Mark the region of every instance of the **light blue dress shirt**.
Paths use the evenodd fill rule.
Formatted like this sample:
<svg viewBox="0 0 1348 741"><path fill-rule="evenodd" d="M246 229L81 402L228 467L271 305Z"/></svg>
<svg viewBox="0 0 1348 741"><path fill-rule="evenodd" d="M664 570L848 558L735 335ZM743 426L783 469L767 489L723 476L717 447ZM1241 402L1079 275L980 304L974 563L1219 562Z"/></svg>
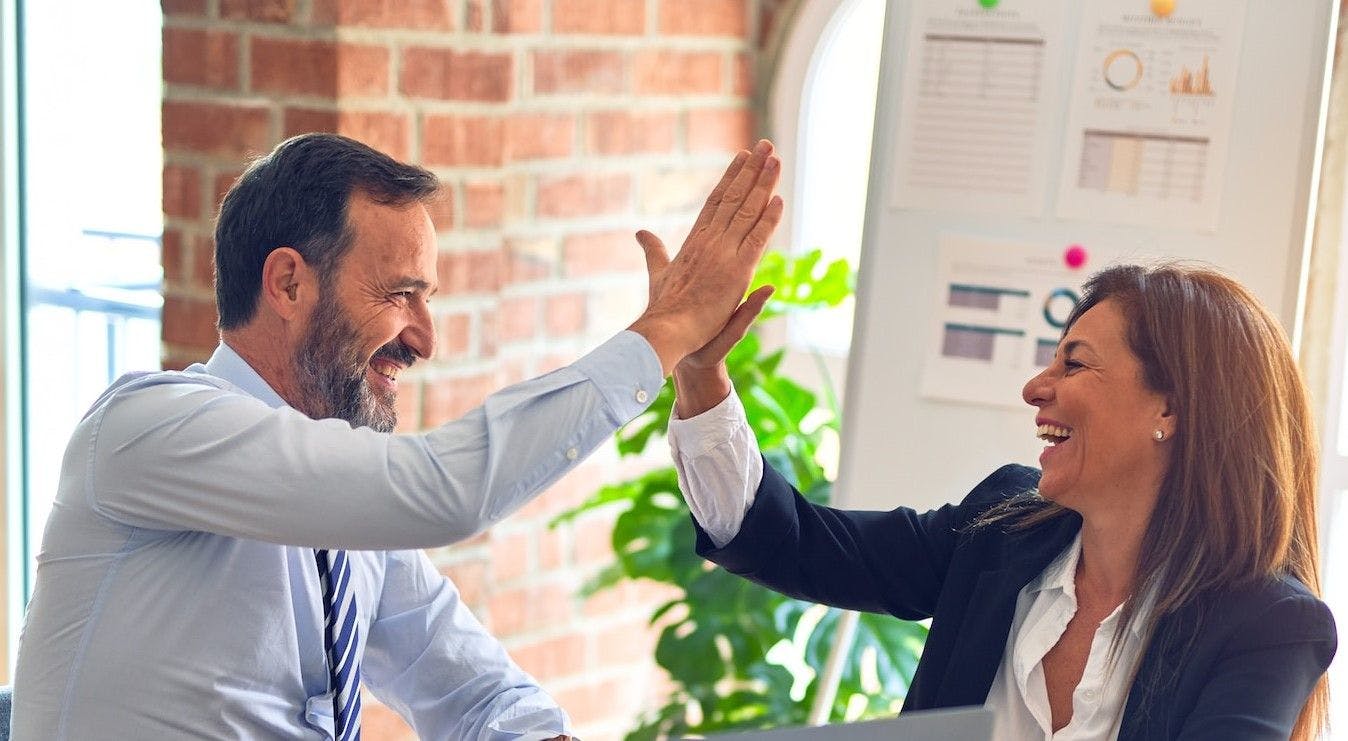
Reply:
<svg viewBox="0 0 1348 741"><path fill-rule="evenodd" d="M497 392L462 419L419 435L383 434L335 420L314 421L293 410L230 348L222 344L205 366L122 378L96 402L71 437L38 560L36 584L22 634L15 683L13 727L14 739L331 739L332 704L323 643L321 593L312 548L349 548L360 621L365 685L428 739L542 739L569 732L567 717L468 612L455 587L416 548L450 544L478 532L521 506L647 407L664 379L655 352L641 336L625 331L569 367Z"/></svg>

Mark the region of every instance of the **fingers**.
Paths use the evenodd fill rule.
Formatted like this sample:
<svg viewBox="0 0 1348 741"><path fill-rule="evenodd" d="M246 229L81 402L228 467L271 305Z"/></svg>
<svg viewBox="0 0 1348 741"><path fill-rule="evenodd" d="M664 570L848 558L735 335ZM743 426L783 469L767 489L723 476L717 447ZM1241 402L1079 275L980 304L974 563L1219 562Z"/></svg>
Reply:
<svg viewBox="0 0 1348 741"><path fill-rule="evenodd" d="M694 224L691 233L695 233L709 223L716 212L729 186L736 179L750 155L749 150L740 150L733 159L720 180L709 195Z"/></svg>
<svg viewBox="0 0 1348 741"><path fill-rule="evenodd" d="M714 229L718 227L724 228L745 203L750 196L759 180L765 165L776 157L772 157L773 147L770 141L760 139L735 177L726 188L709 224Z"/></svg>
<svg viewBox="0 0 1348 741"><path fill-rule="evenodd" d="M775 197L774 193L780 174L780 160L774 156L768 156L756 181L738 209L732 215L726 227L725 236L729 243L739 246L751 230L761 219L770 200Z"/></svg>
<svg viewBox="0 0 1348 741"><path fill-rule="evenodd" d="M750 261L753 266L757 264L766 248L771 237L781 220L784 210L784 203L781 197L777 195L773 195L759 217L757 221L749 231L740 241L740 257Z"/></svg>
<svg viewBox="0 0 1348 741"><path fill-rule="evenodd" d="M646 230L636 232L636 239L644 252L648 273L652 277L660 273L669 263L670 259L663 243L656 235Z"/></svg>
<svg viewBox="0 0 1348 741"><path fill-rule="evenodd" d="M760 314L774 290L774 286L766 285L752 292L734 312L720 332L699 353L715 358L719 363L744 336Z"/></svg>

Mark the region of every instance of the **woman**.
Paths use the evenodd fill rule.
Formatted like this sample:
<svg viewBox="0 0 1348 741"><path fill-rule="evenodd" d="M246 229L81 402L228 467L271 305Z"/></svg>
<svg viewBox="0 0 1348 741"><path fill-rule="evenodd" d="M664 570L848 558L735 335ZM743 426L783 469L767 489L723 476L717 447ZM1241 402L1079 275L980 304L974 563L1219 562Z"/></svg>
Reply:
<svg viewBox="0 0 1348 741"><path fill-rule="evenodd" d="M1041 470L1006 465L981 483L959 503L926 513L842 511L810 504L760 459L720 360L747 323L742 316L675 371L678 399L670 435L682 483L698 525L698 552L729 570L795 597L910 619L932 618L930 635L904 709L985 704L995 712L995 739L1313 738L1325 725L1327 689L1323 675L1337 647L1333 618L1317 596L1316 447L1305 390L1280 325L1245 288L1209 269L1117 266L1093 276L1070 319L1051 365L1024 386L1023 397L1035 410L1034 432L1048 443L1040 458Z"/></svg>

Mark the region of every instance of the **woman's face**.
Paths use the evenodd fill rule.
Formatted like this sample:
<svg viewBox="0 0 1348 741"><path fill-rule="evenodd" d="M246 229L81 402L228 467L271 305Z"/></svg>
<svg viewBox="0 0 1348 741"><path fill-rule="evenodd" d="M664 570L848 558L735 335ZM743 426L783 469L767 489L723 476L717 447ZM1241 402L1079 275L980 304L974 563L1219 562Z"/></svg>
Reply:
<svg viewBox="0 0 1348 741"><path fill-rule="evenodd" d="M1052 365L1026 383L1022 398L1036 408L1036 435L1050 443L1041 454L1041 496L1085 514L1095 511L1144 508L1148 516L1162 479L1175 426L1164 397L1145 386L1141 364L1128 345L1124 319L1119 306L1108 298L1085 312L1060 341ZM1165 435L1161 442L1153 437L1158 429Z"/></svg>

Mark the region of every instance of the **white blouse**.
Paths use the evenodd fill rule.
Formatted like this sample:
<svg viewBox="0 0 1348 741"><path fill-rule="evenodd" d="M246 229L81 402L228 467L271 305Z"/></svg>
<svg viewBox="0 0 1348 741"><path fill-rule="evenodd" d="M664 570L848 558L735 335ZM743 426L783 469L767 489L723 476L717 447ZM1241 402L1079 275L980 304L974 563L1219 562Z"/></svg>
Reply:
<svg viewBox="0 0 1348 741"><path fill-rule="evenodd" d="M1041 660L1057 643L1077 609L1074 576L1081 548L1079 535L1051 565L1021 590L1003 659L985 703L994 713L994 741L1030 740L1075 741L1116 738L1135 660L1142 652L1140 627L1145 621L1145 607L1140 609L1119 651L1119 663L1111 666L1110 651L1122 607L1103 620L1093 640L1083 676L1073 695L1073 720L1054 735ZM671 417L668 436L679 480L691 512L718 548L733 540L762 480L762 463L756 441L748 425L741 402L733 391L721 404L688 420Z"/></svg>

